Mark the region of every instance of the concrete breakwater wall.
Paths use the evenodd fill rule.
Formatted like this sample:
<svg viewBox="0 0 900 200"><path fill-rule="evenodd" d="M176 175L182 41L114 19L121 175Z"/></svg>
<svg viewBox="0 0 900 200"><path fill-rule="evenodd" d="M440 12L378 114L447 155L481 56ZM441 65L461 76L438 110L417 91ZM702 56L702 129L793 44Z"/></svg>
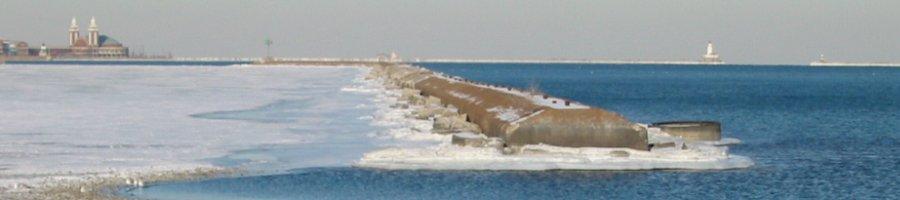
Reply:
<svg viewBox="0 0 900 200"><path fill-rule="evenodd" d="M478 126L464 129L467 131L478 132L488 136L502 139L506 145L519 146L530 144L545 144L566 147L619 147L643 150L649 150L647 131L618 114L608 111L583 105L563 99L506 88L474 83L459 78L447 77L422 68L405 65L384 64L374 66L373 73L386 79L387 83L402 87L406 91L429 101L435 102L459 114L458 119Z"/></svg>
<svg viewBox="0 0 900 200"><path fill-rule="evenodd" d="M650 125L650 127L656 127L670 135L677 136L689 141L717 141L721 140L721 125L719 122L711 121L672 121L670 122L658 122Z"/></svg>
<svg viewBox="0 0 900 200"><path fill-rule="evenodd" d="M368 66L381 65L392 64L388 62L375 61L357 60L262 60L251 63L257 65L281 65L320 66Z"/></svg>

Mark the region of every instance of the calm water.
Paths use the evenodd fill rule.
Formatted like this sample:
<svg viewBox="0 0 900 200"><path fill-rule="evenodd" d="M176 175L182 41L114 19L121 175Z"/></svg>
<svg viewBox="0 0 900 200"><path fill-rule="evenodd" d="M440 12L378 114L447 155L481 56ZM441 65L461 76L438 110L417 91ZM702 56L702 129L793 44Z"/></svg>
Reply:
<svg viewBox="0 0 900 200"><path fill-rule="evenodd" d="M348 167L299 169L283 175L244 177L167 184L131 191L130 195L159 199L496 199L638 199L661 198L667 199L798 198L833 199L900 199L900 72L899 68L817 68L778 66L679 66L630 65L466 64L424 64L428 68L478 81L523 88L534 87L553 95L616 111L639 123L667 120L715 120L723 122L724 136L742 139L744 143L732 148L732 153L755 159L756 165L750 169L721 171L551 172L393 171L358 169Z"/></svg>

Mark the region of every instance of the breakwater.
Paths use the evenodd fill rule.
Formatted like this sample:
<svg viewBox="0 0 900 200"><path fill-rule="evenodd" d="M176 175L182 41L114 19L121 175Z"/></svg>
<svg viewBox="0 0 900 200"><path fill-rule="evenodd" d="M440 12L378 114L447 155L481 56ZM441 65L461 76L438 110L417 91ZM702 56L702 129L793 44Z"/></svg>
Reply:
<svg viewBox="0 0 900 200"><path fill-rule="evenodd" d="M424 105L417 117L435 119L435 132L473 132L500 139L503 146L521 146L531 144L545 144L563 147L617 147L641 150L649 150L650 146L648 141L647 130L616 113L580 104L569 100L552 97L533 91L522 91L515 89L471 82L457 77L449 77L421 68L407 65L387 64L373 65L373 74L385 78L387 83L404 89L403 98L413 104Z"/></svg>

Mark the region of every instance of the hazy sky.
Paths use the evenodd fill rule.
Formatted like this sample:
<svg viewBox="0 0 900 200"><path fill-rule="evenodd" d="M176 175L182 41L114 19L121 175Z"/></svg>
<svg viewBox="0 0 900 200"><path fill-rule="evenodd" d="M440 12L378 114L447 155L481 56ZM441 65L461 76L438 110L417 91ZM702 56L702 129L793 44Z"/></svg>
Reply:
<svg viewBox="0 0 900 200"><path fill-rule="evenodd" d="M370 57L380 52L395 50L404 57L447 58L587 58L633 60L697 60L704 51L706 41L713 41L725 61L731 63L781 63L802 64L817 59L820 53L833 60L856 61L900 61L900 0L758 0L598 1L465 1L459 0L407 1L199 1L68 1L0 0L0 37L26 41L35 45L64 46L67 42L66 34L70 20L74 15L85 32L90 16L96 16L102 32L131 47L132 51L182 56L252 57L265 55L264 38L274 39L273 55L290 57Z"/></svg>

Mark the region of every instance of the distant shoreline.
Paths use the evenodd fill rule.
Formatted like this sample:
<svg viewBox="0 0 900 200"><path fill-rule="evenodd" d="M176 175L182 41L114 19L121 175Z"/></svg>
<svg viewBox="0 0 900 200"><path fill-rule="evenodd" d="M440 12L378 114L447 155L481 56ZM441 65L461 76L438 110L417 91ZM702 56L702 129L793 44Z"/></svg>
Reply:
<svg viewBox="0 0 900 200"><path fill-rule="evenodd" d="M361 65L385 63L396 63L389 61L381 60L374 58L276 58L268 60L260 58L233 58L199 57L149 58L63 58L45 59L41 58L1 57L0 64L36 64L59 65L148 65L171 66L185 66L189 65L200 66L261 65ZM627 61L605 60L525 59L408 59L395 62L412 64L423 63L449 63L472 64L599 64L622 65L660 65L683 66L785 66L800 67L850 67L854 68L869 67L886 67L895 68L900 67L900 63L861 63L839 62L811 62L805 65L801 64L758 64L691 61Z"/></svg>
<svg viewBox="0 0 900 200"><path fill-rule="evenodd" d="M530 63L541 64L545 63L562 64L657 64L680 65L724 65L727 63L721 62L688 61L645 61L637 60L633 61L623 60L592 60L586 59L584 60L572 59L500 59L413 59L407 61L411 63L522 63L526 64Z"/></svg>
<svg viewBox="0 0 900 200"><path fill-rule="evenodd" d="M102 65L209 65L218 66L251 64L256 65L360 65L384 63L395 63L393 62L376 59L362 58L282 58L268 59L242 58L65 58L49 59L19 58L11 57L6 59L6 64L79 64ZM396 62L403 63L479 63L498 64L502 63L521 64L610 64L633 65L646 65L650 64L663 65L727 65L721 62L681 61L615 61L593 60L507 60L475 59L411 59Z"/></svg>
<svg viewBox="0 0 900 200"><path fill-rule="evenodd" d="M4 64L35 64L58 65L149 65L172 66L185 66L189 65L202 66L224 66L248 64L252 64L254 61L234 60L190 60L168 59L65 59L43 60L38 60L31 59L27 60L6 60Z"/></svg>
<svg viewBox="0 0 900 200"><path fill-rule="evenodd" d="M900 67L900 63L860 63L838 62L822 62L816 61L818 62L811 62L808 66L815 67Z"/></svg>

